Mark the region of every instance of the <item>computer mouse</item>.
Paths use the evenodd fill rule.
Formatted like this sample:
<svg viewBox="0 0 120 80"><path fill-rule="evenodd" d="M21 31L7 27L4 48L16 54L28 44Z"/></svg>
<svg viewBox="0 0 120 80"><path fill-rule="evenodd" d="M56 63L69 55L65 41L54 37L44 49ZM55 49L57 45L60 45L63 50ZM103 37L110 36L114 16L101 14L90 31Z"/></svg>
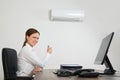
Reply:
<svg viewBox="0 0 120 80"><path fill-rule="evenodd" d="M80 77L90 77L88 78L98 77L99 76L99 72L93 72L95 71L90 72L86 71L83 71L77 75Z"/></svg>

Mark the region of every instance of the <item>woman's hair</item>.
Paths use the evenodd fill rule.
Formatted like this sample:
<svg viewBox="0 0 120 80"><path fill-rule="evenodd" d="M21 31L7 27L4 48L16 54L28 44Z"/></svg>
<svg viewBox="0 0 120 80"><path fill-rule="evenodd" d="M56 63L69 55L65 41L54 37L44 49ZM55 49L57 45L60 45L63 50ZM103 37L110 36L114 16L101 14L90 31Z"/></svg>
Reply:
<svg viewBox="0 0 120 80"><path fill-rule="evenodd" d="M26 31L25 36L25 40L22 47L24 47L27 42L27 36L29 36L35 33L38 33L40 35L39 31L37 31L37 30L33 28L30 28Z"/></svg>

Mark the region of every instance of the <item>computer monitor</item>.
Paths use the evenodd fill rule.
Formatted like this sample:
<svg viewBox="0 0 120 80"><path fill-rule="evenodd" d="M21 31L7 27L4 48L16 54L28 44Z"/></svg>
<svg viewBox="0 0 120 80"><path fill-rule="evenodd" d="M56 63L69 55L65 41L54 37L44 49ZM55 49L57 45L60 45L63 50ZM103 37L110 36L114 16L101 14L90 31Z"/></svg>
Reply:
<svg viewBox="0 0 120 80"><path fill-rule="evenodd" d="M104 38L103 39L100 47L96 58L94 63L97 64L101 65L105 64L106 69L104 70L104 74L114 74L115 72L115 70L114 70L112 65L107 55L111 42L114 34L114 32L111 33Z"/></svg>

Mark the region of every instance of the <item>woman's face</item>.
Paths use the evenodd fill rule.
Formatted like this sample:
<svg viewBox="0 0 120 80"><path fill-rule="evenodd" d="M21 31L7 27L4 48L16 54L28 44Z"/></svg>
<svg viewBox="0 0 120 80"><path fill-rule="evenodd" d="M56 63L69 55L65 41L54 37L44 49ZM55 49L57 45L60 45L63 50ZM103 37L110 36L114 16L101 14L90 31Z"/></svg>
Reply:
<svg viewBox="0 0 120 80"><path fill-rule="evenodd" d="M39 37L40 35L38 33L34 33L29 36L27 36L27 43L31 46L33 47L34 46L38 43Z"/></svg>

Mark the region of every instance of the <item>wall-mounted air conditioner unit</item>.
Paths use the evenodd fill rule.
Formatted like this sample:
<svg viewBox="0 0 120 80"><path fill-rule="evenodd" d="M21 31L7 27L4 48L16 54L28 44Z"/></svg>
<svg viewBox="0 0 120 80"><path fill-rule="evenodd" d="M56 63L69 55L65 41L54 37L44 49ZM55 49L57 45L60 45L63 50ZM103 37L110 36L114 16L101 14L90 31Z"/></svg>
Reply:
<svg viewBox="0 0 120 80"><path fill-rule="evenodd" d="M82 10L50 10L50 20L55 21L83 21L85 16L84 13L84 11Z"/></svg>

